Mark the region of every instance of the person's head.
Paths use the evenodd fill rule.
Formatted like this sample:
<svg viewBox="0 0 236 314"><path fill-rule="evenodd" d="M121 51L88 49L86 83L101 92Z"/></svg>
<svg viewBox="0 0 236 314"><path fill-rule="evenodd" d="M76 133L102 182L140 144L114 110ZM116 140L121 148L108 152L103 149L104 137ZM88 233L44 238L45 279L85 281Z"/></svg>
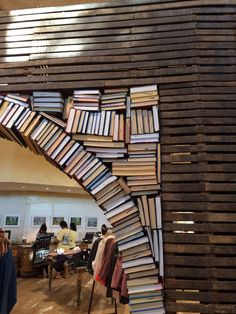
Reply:
<svg viewBox="0 0 236 314"><path fill-rule="evenodd" d="M105 235L108 230L107 226L104 224L101 226L101 231L102 235Z"/></svg>
<svg viewBox="0 0 236 314"><path fill-rule="evenodd" d="M47 227L45 223L43 223L40 228L39 233L46 233L47 231Z"/></svg>
<svg viewBox="0 0 236 314"><path fill-rule="evenodd" d="M61 221L60 223L60 227L63 229L68 228L67 222L65 221Z"/></svg>
<svg viewBox="0 0 236 314"><path fill-rule="evenodd" d="M70 229L74 231L77 231L76 224L72 222L70 224Z"/></svg>

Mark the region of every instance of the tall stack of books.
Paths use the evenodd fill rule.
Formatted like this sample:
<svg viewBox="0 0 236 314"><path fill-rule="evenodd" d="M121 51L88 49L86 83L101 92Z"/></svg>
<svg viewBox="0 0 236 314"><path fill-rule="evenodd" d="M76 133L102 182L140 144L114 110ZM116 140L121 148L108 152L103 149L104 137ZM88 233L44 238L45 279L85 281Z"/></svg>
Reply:
<svg viewBox="0 0 236 314"><path fill-rule="evenodd" d="M39 91L35 91L34 93L33 91L32 109L35 111L40 111L54 113L62 113L64 108L64 99L61 93L59 92L49 92Z"/></svg>
<svg viewBox="0 0 236 314"><path fill-rule="evenodd" d="M156 142L159 142L159 127L158 106L158 102L159 98L156 85L151 85L153 86L135 87L130 89L130 97L131 119L131 130L130 143Z"/></svg>
<svg viewBox="0 0 236 314"><path fill-rule="evenodd" d="M99 111L100 109L100 90L75 90L73 95L74 107L81 110L92 111Z"/></svg>
<svg viewBox="0 0 236 314"><path fill-rule="evenodd" d="M0 135L28 147L36 154L41 154L51 163L81 184L93 197L105 213L106 217L113 226L119 249L122 253L124 273L128 276L127 285L130 298L130 309L132 313L164 313L162 288L162 278L164 274L161 213L160 182L160 154L157 86L153 85L130 88L130 95L126 96L123 90L108 90L102 98L101 107L99 103L100 95L100 90L75 91L73 97L67 99L68 110L64 112L64 121L48 113L32 111L29 104L29 98L17 95L9 95L0 97ZM48 93L35 92L33 108L39 98L50 98ZM59 93L55 93L53 97L59 97Z"/></svg>

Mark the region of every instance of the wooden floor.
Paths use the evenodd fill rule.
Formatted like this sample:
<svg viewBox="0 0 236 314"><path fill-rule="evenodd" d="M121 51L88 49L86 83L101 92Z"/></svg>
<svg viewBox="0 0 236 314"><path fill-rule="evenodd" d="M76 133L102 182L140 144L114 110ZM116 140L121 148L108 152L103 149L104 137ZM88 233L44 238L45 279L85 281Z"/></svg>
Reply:
<svg viewBox="0 0 236 314"><path fill-rule="evenodd" d="M81 302L80 306L76 306L76 274L71 275L66 279L63 278L59 279L54 279L52 285L52 289L49 293L48 286L48 279L32 278L18 278L18 301L11 314L31 314L35 313L42 314L44 313L49 314L55 314L62 313L66 314L77 313L84 314L88 313L89 300L93 281L92 276L87 273L83 274L81 298ZM114 313L114 307L111 302L111 300L105 297L105 288L100 283L96 283L95 288L91 312L91 314L110 314ZM129 314L128 306L118 304L118 314Z"/></svg>

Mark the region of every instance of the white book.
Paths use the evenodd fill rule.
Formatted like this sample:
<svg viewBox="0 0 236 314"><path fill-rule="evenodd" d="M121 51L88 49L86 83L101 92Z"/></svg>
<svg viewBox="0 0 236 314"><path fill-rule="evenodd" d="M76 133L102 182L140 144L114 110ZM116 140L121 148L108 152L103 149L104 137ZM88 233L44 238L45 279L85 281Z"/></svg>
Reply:
<svg viewBox="0 0 236 314"><path fill-rule="evenodd" d="M109 129L111 117L111 111L106 111L105 117L106 115L105 122L103 133L104 136L108 136L109 134Z"/></svg>
<svg viewBox="0 0 236 314"><path fill-rule="evenodd" d="M130 201L126 203L119 206L112 210L105 213L105 214L107 218L107 219L111 218L124 211L127 209L128 209L135 206L134 202L132 201Z"/></svg>
<svg viewBox="0 0 236 314"><path fill-rule="evenodd" d="M15 104L13 103L9 103L9 105L8 105L3 113L0 118L0 123L2 123L2 122L6 117L11 110Z"/></svg>
<svg viewBox="0 0 236 314"><path fill-rule="evenodd" d="M80 168L81 170L77 176L78 179L82 178L84 175L85 174L98 162L98 158L96 158L92 157L89 161L89 165L88 163L87 166L83 167L83 166Z"/></svg>
<svg viewBox="0 0 236 314"><path fill-rule="evenodd" d="M114 123L113 139L114 141L118 141L119 139L119 114L115 114Z"/></svg>
<svg viewBox="0 0 236 314"><path fill-rule="evenodd" d="M102 148L96 147L86 146L86 149L91 152L100 153L127 153L127 149L125 148L106 148L100 147Z"/></svg>
<svg viewBox="0 0 236 314"><path fill-rule="evenodd" d="M53 144L59 137L63 131L62 129L59 129L50 139L43 148L45 151L50 148Z"/></svg>
<svg viewBox="0 0 236 314"><path fill-rule="evenodd" d="M62 109L64 106L63 104L57 103L35 103L34 101L34 109L36 109L40 108L41 111L42 109L42 111L49 108L50 109L54 110L58 109Z"/></svg>
<svg viewBox="0 0 236 314"><path fill-rule="evenodd" d="M99 158L123 158L124 156L124 154L120 153L96 153L96 156Z"/></svg>
<svg viewBox="0 0 236 314"><path fill-rule="evenodd" d="M111 210L120 205L131 198L131 196L129 195L125 195L125 196L121 198L114 202L113 203L112 205L106 207L104 208L108 211Z"/></svg>
<svg viewBox="0 0 236 314"><path fill-rule="evenodd" d="M144 236L145 237L141 237L137 239L130 241L120 245L118 244L120 252L121 251L123 251L139 245L146 243L150 242L149 241L148 237Z"/></svg>
<svg viewBox="0 0 236 314"><path fill-rule="evenodd" d="M86 133L87 125L89 116L89 112L87 111L86 110L85 114L82 128L81 133Z"/></svg>
<svg viewBox="0 0 236 314"><path fill-rule="evenodd" d="M157 92L157 85L146 85L148 86L144 86L134 87L130 88L130 93L138 93L142 92L155 91Z"/></svg>
<svg viewBox="0 0 236 314"><path fill-rule="evenodd" d="M73 124L76 110L74 109L76 108L71 108L69 114L69 116L67 121L66 130L64 130L68 133L70 133L72 129Z"/></svg>
<svg viewBox="0 0 236 314"><path fill-rule="evenodd" d="M30 109L28 108L26 108L26 109L22 114L18 120L14 123L14 126L17 128L20 123L25 119L26 119L27 113L29 116L30 112L29 113Z"/></svg>
<svg viewBox="0 0 236 314"><path fill-rule="evenodd" d="M59 145L56 149L51 156L52 159L56 158L56 157L61 151L69 141L71 138L71 137L67 135Z"/></svg>
<svg viewBox="0 0 236 314"><path fill-rule="evenodd" d="M67 159L71 157L71 155L77 150L75 149L79 148L81 152L82 148L79 143L76 142L69 150L59 162L59 165L63 165L67 160Z"/></svg>
<svg viewBox="0 0 236 314"><path fill-rule="evenodd" d="M95 132L96 122L97 120L98 112L94 112L93 115L93 119L92 123L91 134L93 134L94 136Z"/></svg>
<svg viewBox="0 0 236 314"><path fill-rule="evenodd" d="M159 131L159 123L158 110L158 106L152 106L153 119L154 131L157 132Z"/></svg>
<svg viewBox="0 0 236 314"><path fill-rule="evenodd" d="M104 111L102 111L101 114L100 122L99 127L98 135L103 135L103 133L105 122L105 116L106 112Z"/></svg>
<svg viewBox="0 0 236 314"><path fill-rule="evenodd" d="M82 172L82 176L84 174L84 170L87 169L88 166L89 170L91 165L93 162L93 158L95 157L88 155L86 155L85 160L81 161L80 165L79 166L76 171L72 172L74 173L75 172L78 179L82 177L81 174ZM74 166L77 167L77 165Z"/></svg>
<svg viewBox="0 0 236 314"><path fill-rule="evenodd" d="M16 130L20 130L20 129L26 121L30 116L32 112L30 109L24 117L19 124L18 123L16 128L18 129Z"/></svg>
<svg viewBox="0 0 236 314"><path fill-rule="evenodd" d="M158 290L162 290L163 288L161 283L157 284L148 284L144 285L134 286L128 288L128 293L130 294L142 292L154 291Z"/></svg>
<svg viewBox="0 0 236 314"><path fill-rule="evenodd" d="M123 269L136 266L142 265L149 264L153 263L153 258L149 256L150 257L145 257L133 260L128 261L126 262L122 262L122 267Z"/></svg>
<svg viewBox="0 0 236 314"><path fill-rule="evenodd" d="M159 272L160 276L164 277L164 264L163 247L163 242L162 229L158 229L158 233L159 245Z"/></svg>
<svg viewBox="0 0 236 314"><path fill-rule="evenodd" d="M100 122L101 116L101 112L98 112L96 118L95 129L94 134L97 135L98 135L99 131Z"/></svg>
<svg viewBox="0 0 236 314"><path fill-rule="evenodd" d="M131 308L130 313L133 314L137 313L142 314L164 314L166 313L164 308L158 309L155 308L155 310L151 309L143 311L133 311Z"/></svg>
<svg viewBox="0 0 236 314"><path fill-rule="evenodd" d="M159 139L159 133L151 133L145 134L146 133L142 134L135 134L131 135L131 139L144 139L142 140L155 138Z"/></svg>
<svg viewBox="0 0 236 314"><path fill-rule="evenodd" d="M64 99L62 97L58 97L54 96L52 97L38 97L34 98L34 103L48 103L50 105L53 103L64 103Z"/></svg>
<svg viewBox="0 0 236 314"><path fill-rule="evenodd" d="M2 121L2 125L6 126L6 125L14 115L18 109L19 107L19 105L18 104L14 104L14 105L5 117L6 118Z"/></svg>
<svg viewBox="0 0 236 314"><path fill-rule="evenodd" d="M91 94L92 95L96 94L100 95L100 90L74 90L74 95L78 95L82 94L80 95L84 94L89 95Z"/></svg>
<svg viewBox="0 0 236 314"><path fill-rule="evenodd" d="M31 134L30 137L32 140L35 140L40 133L41 133L44 128L49 122L48 120L44 119L40 122L40 123L34 130Z"/></svg>
<svg viewBox="0 0 236 314"><path fill-rule="evenodd" d="M75 105L75 108L79 109L83 111L91 111L89 112L94 111L98 111L99 109L99 107L97 106L90 106L78 105L79 104Z"/></svg>
<svg viewBox="0 0 236 314"><path fill-rule="evenodd" d="M18 118L21 114L24 109L25 111L25 107L21 106L19 106L19 107L15 113L11 118L7 124L6 125L7 128L11 128L14 124Z"/></svg>
<svg viewBox="0 0 236 314"><path fill-rule="evenodd" d="M86 173L82 178L84 180L85 180L99 167L102 163L100 160L99 162L97 158L97 163L95 164L93 168L92 168L88 171Z"/></svg>
<svg viewBox="0 0 236 314"><path fill-rule="evenodd" d="M116 180L117 180L117 177L115 176L111 176L104 181L98 186L94 189L91 191L90 191L92 195L94 195L104 188L106 186Z"/></svg>
<svg viewBox="0 0 236 314"><path fill-rule="evenodd" d="M162 227L162 215L161 202L161 198L160 196L156 196L155 199L156 215L157 222L156 222L158 230L159 229L163 228Z"/></svg>
<svg viewBox="0 0 236 314"><path fill-rule="evenodd" d="M29 104L19 100L20 99L17 99L6 96L4 99L5 100L10 102L14 102L14 104L17 104L25 107L29 107Z"/></svg>
<svg viewBox="0 0 236 314"><path fill-rule="evenodd" d="M159 142L159 133L153 133L151 137L151 134L145 134L135 135L131 135L130 142L131 144L140 143L150 143ZM150 135L148 136L144 136L142 135Z"/></svg>
<svg viewBox="0 0 236 314"><path fill-rule="evenodd" d="M65 162L65 166L68 167L69 167L71 163L72 163L75 158L76 158L77 161L77 157L81 157L78 159L81 161L87 153L83 148L81 145L75 152L76 153L73 153L69 159Z"/></svg>
<svg viewBox="0 0 236 314"><path fill-rule="evenodd" d="M63 95L59 92L54 92L38 91L34 91L33 93L33 97L60 97Z"/></svg>

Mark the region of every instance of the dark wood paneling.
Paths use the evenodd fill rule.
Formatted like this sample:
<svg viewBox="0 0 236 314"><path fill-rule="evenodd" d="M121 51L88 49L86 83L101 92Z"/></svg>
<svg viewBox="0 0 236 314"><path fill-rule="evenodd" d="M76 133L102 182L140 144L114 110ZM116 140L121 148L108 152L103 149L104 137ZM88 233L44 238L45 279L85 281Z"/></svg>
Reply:
<svg viewBox="0 0 236 314"><path fill-rule="evenodd" d="M236 8L235 0L201 0L197 1L159 0L124 0L104 3L51 8L43 8L12 12L11 16L6 12L0 12L0 92L25 92L35 90L62 90L66 95L76 88L98 88L158 84L160 96L160 112L162 159L162 198L166 281L165 285L166 297L165 302L167 313L235 313L236 274L235 270L236 244L236 179L236 129L235 125L236 113L236 48L235 44Z"/></svg>

